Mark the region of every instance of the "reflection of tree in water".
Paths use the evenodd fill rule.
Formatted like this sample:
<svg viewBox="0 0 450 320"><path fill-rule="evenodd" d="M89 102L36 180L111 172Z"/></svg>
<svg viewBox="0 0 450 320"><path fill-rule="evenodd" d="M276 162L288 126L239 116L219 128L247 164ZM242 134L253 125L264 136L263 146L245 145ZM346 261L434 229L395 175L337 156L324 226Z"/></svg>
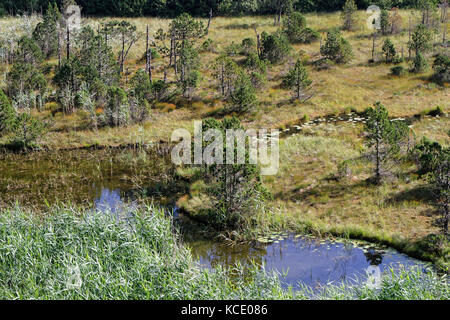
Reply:
<svg viewBox="0 0 450 320"><path fill-rule="evenodd" d="M341 281L343 281L347 280L349 266L350 262L353 252L353 247L350 245L342 245L342 248L336 250L344 252L340 255L333 259L331 260L335 263L331 269L328 274L328 281L330 281L330 279L337 279ZM335 274L338 276L333 276L333 274Z"/></svg>
<svg viewBox="0 0 450 320"><path fill-rule="evenodd" d="M371 265L377 266L381 264L383 259L383 256L381 252L376 250L372 248L365 252L364 252L367 262Z"/></svg>
<svg viewBox="0 0 450 320"><path fill-rule="evenodd" d="M203 259L209 262L213 267L218 265L227 266L234 266L238 263L244 266L251 266L252 262L261 267L263 261L263 257L267 255L267 250L263 247L255 247L248 245L229 246L225 244L216 244L212 246L209 245L204 248L196 248L196 253Z"/></svg>

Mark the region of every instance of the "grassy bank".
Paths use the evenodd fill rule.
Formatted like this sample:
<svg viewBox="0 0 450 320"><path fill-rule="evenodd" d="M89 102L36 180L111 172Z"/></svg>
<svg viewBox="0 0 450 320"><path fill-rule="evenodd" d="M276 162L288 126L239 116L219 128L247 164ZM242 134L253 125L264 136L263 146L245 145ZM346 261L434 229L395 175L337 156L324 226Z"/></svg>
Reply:
<svg viewBox="0 0 450 320"><path fill-rule="evenodd" d="M131 210L123 220L107 214L100 214L73 208L54 208L45 215L37 216L23 209L15 208L0 213L0 299L304 299L308 298L321 299L449 299L449 288L446 282L432 274L427 275L412 271L384 277L382 289L374 290L364 287L330 287L319 293L311 293L303 287L296 291L283 290L276 275L270 275L255 269L244 277L230 278L223 269L203 270L198 267L187 248L180 244L169 219L165 217L163 211L153 208Z"/></svg>
<svg viewBox="0 0 450 320"><path fill-rule="evenodd" d="M437 262L444 270L448 270L450 253L448 245L440 246L433 242L433 235L440 233L435 221L439 216L434 205L432 192L425 177L418 176L416 164L408 162L402 165L396 177L378 186L371 184L368 180L373 173L371 163L362 157L363 143L361 126L345 124L338 126L325 126L308 129L307 132L289 137L280 143L280 171L277 176L266 177L264 181L274 195L273 208L272 212L261 215L259 224L265 228L289 229L298 232L306 231L319 235L329 235L375 242L393 247L402 252L421 259ZM417 141L427 134L447 145L449 137L442 139L445 128L441 127L432 133L430 128L435 128L433 120L425 123L419 122L414 127ZM338 179L339 167L344 161L347 163L349 175Z"/></svg>

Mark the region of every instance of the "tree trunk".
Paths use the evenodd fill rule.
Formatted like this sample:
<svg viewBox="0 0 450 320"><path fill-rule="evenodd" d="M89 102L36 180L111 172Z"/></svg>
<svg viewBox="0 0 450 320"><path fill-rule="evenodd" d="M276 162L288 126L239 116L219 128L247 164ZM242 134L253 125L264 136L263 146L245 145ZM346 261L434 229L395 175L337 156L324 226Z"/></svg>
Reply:
<svg viewBox="0 0 450 320"><path fill-rule="evenodd" d="M377 124L377 131L376 150L376 168L375 181L378 185L381 181L380 158L380 149L379 151L380 145L380 132L379 124Z"/></svg>
<svg viewBox="0 0 450 320"><path fill-rule="evenodd" d="M222 62L221 71L221 81L222 95L225 96L225 91L224 76L224 62Z"/></svg>
<svg viewBox="0 0 450 320"><path fill-rule="evenodd" d="M211 7L209 14L209 17L208 22L206 34L209 34L210 24L211 26L211 22L213 15L213 11Z"/></svg>
<svg viewBox="0 0 450 320"><path fill-rule="evenodd" d="M170 59L169 63L169 67L171 67L173 64L173 52L174 54L173 46L174 48L173 44L174 40L173 42L173 36L170 40L170 52L169 57L170 55L169 59Z"/></svg>
<svg viewBox="0 0 450 320"><path fill-rule="evenodd" d="M447 24L447 17L448 1L446 0L444 1L442 1L441 8L441 21L443 25L443 45L446 46L446 42Z"/></svg>
<svg viewBox="0 0 450 320"><path fill-rule="evenodd" d="M146 49L146 66L149 78L149 81L152 82L152 72L151 61L152 57L151 55L151 51L149 48L149 29L147 24L147 30Z"/></svg>
<svg viewBox="0 0 450 320"><path fill-rule="evenodd" d="M57 44L58 48L57 47L58 61L58 67L62 66L61 65L61 39L59 29L58 32L58 40Z"/></svg>
<svg viewBox="0 0 450 320"><path fill-rule="evenodd" d="M148 52L148 58L149 64L148 69L149 81L152 82L152 67L151 63L152 57L152 53L150 49Z"/></svg>
<svg viewBox="0 0 450 320"><path fill-rule="evenodd" d="M411 43L411 16L409 19L409 44ZM411 49L410 45L408 45L408 59L411 60Z"/></svg>
<svg viewBox="0 0 450 320"><path fill-rule="evenodd" d="M122 34L122 49L121 54L120 69L120 73L124 72L123 71L124 63L125 45L125 36L126 35Z"/></svg>
<svg viewBox="0 0 450 320"><path fill-rule="evenodd" d="M375 44L376 32L374 32L373 34L373 38L372 53L372 61L375 62Z"/></svg>
<svg viewBox="0 0 450 320"><path fill-rule="evenodd" d="M254 30L256 35L257 41L257 53L259 58L261 58L261 45L260 36L257 31L256 26L255 24L254 26Z"/></svg>
<svg viewBox="0 0 450 320"><path fill-rule="evenodd" d="M66 47L66 56L68 60L70 57L70 32L68 26L67 29L67 37L66 42L67 40Z"/></svg>
<svg viewBox="0 0 450 320"><path fill-rule="evenodd" d="M175 43L174 48L174 55L173 53L174 59L174 63L175 73L175 77L178 78L178 73L177 58L176 45Z"/></svg>
<svg viewBox="0 0 450 320"><path fill-rule="evenodd" d="M146 31L146 50L145 48L146 64L145 69L148 73L149 63L149 57L148 53L149 49L149 29L147 24Z"/></svg>

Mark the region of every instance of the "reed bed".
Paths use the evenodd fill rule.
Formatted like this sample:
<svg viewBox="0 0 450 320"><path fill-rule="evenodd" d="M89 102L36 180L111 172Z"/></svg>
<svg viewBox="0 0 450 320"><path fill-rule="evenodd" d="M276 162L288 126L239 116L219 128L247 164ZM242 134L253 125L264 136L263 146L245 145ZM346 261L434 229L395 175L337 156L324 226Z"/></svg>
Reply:
<svg viewBox="0 0 450 320"><path fill-rule="evenodd" d="M201 269L191 255L189 248L181 244L172 223L163 210L153 207L124 210L119 214L100 213L73 207L54 207L45 215L34 215L26 209L16 207L0 212L0 299L212 299L402 299L449 299L449 291L447 281L431 273L425 274L407 270L399 274L386 275L379 290L371 289L364 286L356 287L345 285L338 287L327 287L317 293L301 286L295 290L282 288L280 279L277 274L269 274L255 267L244 273L238 266L232 279L226 269L218 268L211 270Z"/></svg>

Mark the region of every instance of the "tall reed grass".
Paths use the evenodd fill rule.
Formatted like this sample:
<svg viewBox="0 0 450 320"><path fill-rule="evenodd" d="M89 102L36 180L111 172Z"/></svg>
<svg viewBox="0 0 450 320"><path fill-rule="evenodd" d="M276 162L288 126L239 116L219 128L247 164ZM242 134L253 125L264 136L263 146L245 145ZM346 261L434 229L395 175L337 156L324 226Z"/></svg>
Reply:
<svg viewBox="0 0 450 320"><path fill-rule="evenodd" d="M449 299L448 283L434 275L409 272L388 276L383 281L382 290L374 290L364 287L330 287L318 293L313 293L304 288L296 291L283 289L279 277L255 268L244 273L238 268L231 279L226 269L218 268L211 270L201 269L192 257L189 249L180 243L171 221L161 209L147 207L123 212L120 218L113 214L97 213L77 208L52 208L46 215L35 215L25 209L15 208L0 212L0 299L295 299Z"/></svg>

